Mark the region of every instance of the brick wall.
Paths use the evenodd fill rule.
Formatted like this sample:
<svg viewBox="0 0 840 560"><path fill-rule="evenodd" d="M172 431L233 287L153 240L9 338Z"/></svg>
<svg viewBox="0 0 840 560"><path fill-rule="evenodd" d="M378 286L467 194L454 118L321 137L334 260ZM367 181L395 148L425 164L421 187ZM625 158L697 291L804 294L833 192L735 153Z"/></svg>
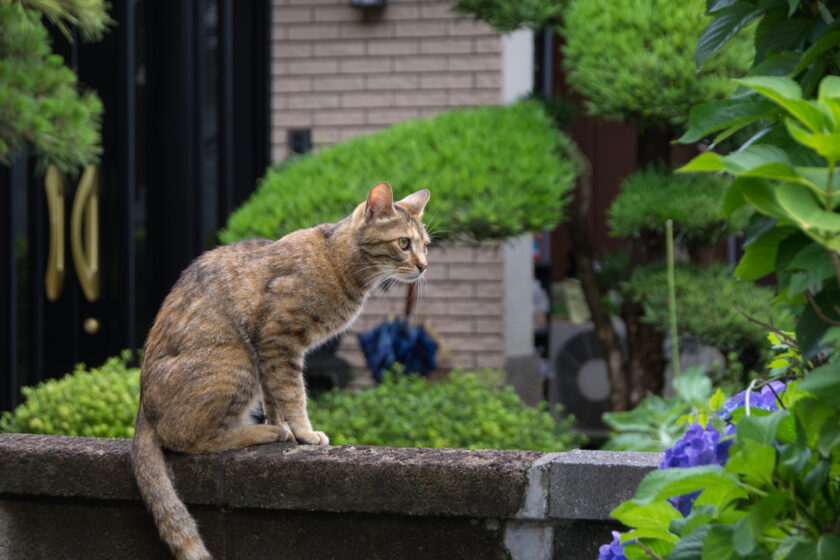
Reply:
<svg viewBox="0 0 840 560"><path fill-rule="evenodd" d="M501 368L505 365L504 342L504 249L499 247L438 244L430 249L428 259L427 281L423 287L415 312L415 322L422 324L427 322L444 343L440 366L471 368L480 367ZM392 317L404 317L407 289L406 285L398 284L386 292L378 291L370 297L361 316L342 340L339 354L353 365L361 367L366 364L358 342L357 335Z"/></svg>
<svg viewBox="0 0 840 560"><path fill-rule="evenodd" d="M349 0L274 0L272 7L272 156L276 161L288 156L287 135L290 128L311 128L313 144L317 147L341 141L361 133L372 132L403 120L431 115L446 109L502 103L502 39L487 26L451 13L452 0L389 0L384 10L368 11L352 7Z"/></svg>

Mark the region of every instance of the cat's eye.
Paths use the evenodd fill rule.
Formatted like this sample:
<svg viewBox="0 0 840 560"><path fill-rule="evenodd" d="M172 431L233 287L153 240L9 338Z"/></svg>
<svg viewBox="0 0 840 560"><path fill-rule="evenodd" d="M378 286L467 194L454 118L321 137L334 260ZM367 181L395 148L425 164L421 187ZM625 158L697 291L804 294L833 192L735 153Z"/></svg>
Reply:
<svg viewBox="0 0 840 560"><path fill-rule="evenodd" d="M399 248L403 250L407 250L410 246L410 239L406 237L402 237L397 240L397 241Z"/></svg>

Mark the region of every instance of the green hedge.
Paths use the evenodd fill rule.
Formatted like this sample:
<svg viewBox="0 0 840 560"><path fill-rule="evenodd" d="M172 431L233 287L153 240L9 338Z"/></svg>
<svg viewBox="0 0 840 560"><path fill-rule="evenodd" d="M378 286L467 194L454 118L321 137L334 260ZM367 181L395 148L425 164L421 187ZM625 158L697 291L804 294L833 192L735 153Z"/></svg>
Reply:
<svg viewBox="0 0 840 560"><path fill-rule="evenodd" d="M576 447L584 438L571 428L574 419L567 418L557 422L547 411L545 405L535 408L527 407L509 386L499 390L500 373L481 371L474 373L454 373L448 381L428 383L421 377L389 375L385 382L374 388L356 393L333 391L310 402L310 418L315 427L326 432L335 444L358 444L400 446L523 449L557 451ZM87 370L80 364L71 375L23 389L26 401L12 413L6 411L0 419L0 432L132 438L139 397L139 369L127 366L128 354L107 361L103 366Z"/></svg>
<svg viewBox="0 0 840 560"><path fill-rule="evenodd" d="M99 437L133 437L135 420L139 399L139 368L132 368L127 365L131 357L131 352L124 352L122 356L110 358L100 367L87 370L83 363L77 366L73 373L59 379L48 380L34 387L26 387L22 389L25 400L14 412L4 412L0 420L0 432Z"/></svg>
<svg viewBox="0 0 840 560"><path fill-rule="evenodd" d="M735 90L729 78L744 75L751 62L754 50L748 33L742 33L706 63L699 73L695 67L694 51L699 35L710 19L703 16L707 2L703 0L577 0L564 12L565 62L569 83L586 98L588 112L609 118L645 124L685 123L691 106L697 103L726 97Z"/></svg>
<svg viewBox="0 0 840 560"><path fill-rule="evenodd" d="M385 381L376 387L356 393L334 391L321 396L309 407L312 424L330 435L333 444L379 445L401 447L530 449L544 451L561 451L579 447L585 438L571 428L575 420L570 416L558 422L548 412L544 402L536 408L526 406L509 385L498 389L502 373L485 370L471 373L453 372L447 381L429 382L419 376L387 375Z"/></svg>
<svg viewBox="0 0 840 560"><path fill-rule="evenodd" d="M745 220L739 215L733 223L727 223L723 215L722 207L724 195L730 183L727 178L708 174L675 174L669 169L649 168L631 174L622 183L620 191L607 210L607 221L613 236L620 237L653 236L664 240L666 220L672 219L674 223L674 236L689 248L712 246L727 232L745 227Z"/></svg>
<svg viewBox="0 0 840 560"><path fill-rule="evenodd" d="M359 136L326 149L317 154L296 159L269 170L250 199L231 216L220 237L225 244L251 237L278 238L294 230L341 219L363 200L368 189L378 181L389 181L398 197L426 188L432 193L426 213L430 231L437 237L477 241L503 238L526 232L552 228L562 220L568 193L573 186L577 171L569 155L570 139L556 129L551 119L536 100L505 106L451 111L426 119L401 122L375 134Z"/></svg>
<svg viewBox="0 0 840 560"><path fill-rule="evenodd" d="M734 306L739 307L749 316L783 330L791 330L794 324L792 315L786 310L771 304L774 299L774 290L751 283L735 281L728 266L720 264L678 263L675 269L675 281L678 326L680 333L692 335L701 342L715 347L725 352L732 351L740 354L745 351L758 358L769 348L766 328L745 318ZM664 333L668 328L667 282L665 265L652 265L635 270L624 289L637 301L642 303L644 310L643 320L659 327ZM746 364L752 367L759 364Z"/></svg>

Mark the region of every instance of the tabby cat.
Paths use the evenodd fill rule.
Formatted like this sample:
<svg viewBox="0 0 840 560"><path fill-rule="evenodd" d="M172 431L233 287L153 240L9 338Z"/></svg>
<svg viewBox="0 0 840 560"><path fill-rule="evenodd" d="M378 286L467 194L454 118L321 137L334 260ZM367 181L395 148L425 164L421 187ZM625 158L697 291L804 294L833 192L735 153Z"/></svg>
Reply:
<svg viewBox="0 0 840 560"><path fill-rule="evenodd" d="M211 559L191 516L177 495L167 471L162 448L188 453L214 452L291 439L303 444L328 445L328 436L312 428L307 414L303 367L305 352L345 329L355 320L372 288L388 278L412 283L422 276L427 266L426 249L429 239L421 220L430 192L424 189L394 203L390 186L383 182L371 188L365 201L343 220L296 231L277 241L249 240L207 251L183 272L162 306L146 341L141 376L141 394L132 449L133 468L140 492L164 540L179 560ZM249 423L253 409L262 404L267 423Z"/></svg>

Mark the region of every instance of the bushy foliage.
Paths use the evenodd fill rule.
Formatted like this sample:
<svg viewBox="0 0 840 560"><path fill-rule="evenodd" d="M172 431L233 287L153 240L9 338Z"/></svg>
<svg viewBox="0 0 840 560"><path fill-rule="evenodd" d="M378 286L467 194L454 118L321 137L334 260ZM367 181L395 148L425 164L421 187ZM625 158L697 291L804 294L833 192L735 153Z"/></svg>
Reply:
<svg viewBox="0 0 840 560"><path fill-rule="evenodd" d="M521 28L538 29L546 25L555 26L561 24L563 12L570 0L518 0L514 2L507 0L458 0L452 10L458 13L471 16L476 20L485 22L498 31L503 32L508 32Z"/></svg>
<svg viewBox="0 0 840 560"><path fill-rule="evenodd" d="M441 237L471 240L499 239L530 231L553 228L562 219L568 193L573 186L577 170L568 153L570 140L556 129L551 119L537 102L531 101L504 107L487 107L443 113L431 118L401 122L375 134L356 137L312 155L297 159L276 170L269 170L252 197L231 216L220 237L227 243L251 237L278 238L294 230L341 219L360 203L371 186L380 181L389 181L399 198L424 187L433 193L426 212L431 231Z"/></svg>
<svg viewBox="0 0 840 560"><path fill-rule="evenodd" d="M45 10L46 17L61 27L66 23L78 25L85 37L99 38L110 21L105 11L105 3L100 0L60 2L0 2L0 163L8 165L15 155L27 146L40 158L42 165L52 163L66 171L76 171L79 167L97 160L101 152L100 124L103 108L97 96L91 92L80 93L75 74L65 66L63 58L51 52L48 34L40 12L33 10L29 5Z"/></svg>
<svg viewBox="0 0 840 560"><path fill-rule="evenodd" d="M469 373L453 372L447 381L428 382L422 377L388 374L384 382L373 388L356 393L336 391L323 395L311 403L309 414L313 425L329 434L335 444L377 445L403 447L458 447L474 449L496 448L501 449L528 449L544 451L563 451L579 446L584 437L572 429L573 418L566 418L558 422L548 412L544 403L535 408L526 406L509 386L497 388L502 376L498 372L479 371Z"/></svg>
<svg viewBox="0 0 840 560"><path fill-rule="evenodd" d="M21 390L26 400L13 412L5 412L0 419L0 432L101 437L133 437L135 420L139 399L139 368L132 368L127 365L131 357L131 352L124 352L122 356L110 358L100 367L87 370L84 364L79 364L73 373L60 379L48 380L34 387L25 387Z"/></svg>
<svg viewBox="0 0 840 560"><path fill-rule="evenodd" d="M734 351L740 353L747 352L757 359L769 348L765 327L747 319L736 308L742 309L743 313L764 323L773 325L781 330L793 329L793 317L787 309L773 306L774 294L773 289L746 282L735 281L728 266L720 264L678 263L675 269L676 306L680 333L690 335L704 344L713 346L724 352ZM636 269L625 286L625 291L644 306L643 321L656 325L665 333L669 323L667 293L663 286L667 285L666 270L663 265L653 265ZM761 365L754 363L747 367Z"/></svg>
<svg viewBox="0 0 840 560"><path fill-rule="evenodd" d="M724 234L742 229L746 224L741 215L737 215L735 222L726 222L723 212L723 197L729 185L729 181L721 176L675 174L669 169L653 167L635 172L623 180L619 192L607 210L607 222L611 229L610 234L617 237L648 237L665 238L665 221L671 219L674 223L674 237L688 248L714 246Z"/></svg>
<svg viewBox="0 0 840 560"><path fill-rule="evenodd" d="M694 60L694 51L701 32L709 19L703 16L706 2L702 0L675 1L671 0L577 0L564 12L565 62L569 83L586 98L586 107L591 114L642 124L684 122L691 106L696 103L726 97L735 90L728 78L744 75L754 52L748 38L740 38L718 53L697 73Z"/></svg>
<svg viewBox="0 0 840 560"><path fill-rule="evenodd" d="M555 421L544 405L534 408L526 406L510 387L499 388L501 372L479 371L470 373L456 372L448 381L429 383L417 376L389 374L384 382L374 388L356 393L335 390L311 401L309 413L313 425L330 435L333 444L354 444L429 447L528 449L559 451L579 446L585 439L572 429L573 417ZM130 353L124 352L122 356L111 358L98 368L87 369L81 363L71 375L22 389L26 400L13 412L5 412L0 419L0 432L103 437L132 437L139 398L139 368L129 368Z"/></svg>

